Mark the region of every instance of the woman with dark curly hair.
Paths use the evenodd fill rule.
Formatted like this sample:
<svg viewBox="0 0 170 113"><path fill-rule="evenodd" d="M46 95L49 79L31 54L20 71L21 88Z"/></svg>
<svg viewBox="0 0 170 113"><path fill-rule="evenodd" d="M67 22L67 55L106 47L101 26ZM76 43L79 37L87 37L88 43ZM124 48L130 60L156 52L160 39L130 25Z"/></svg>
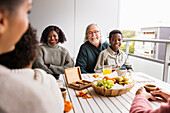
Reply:
<svg viewBox="0 0 170 113"><path fill-rule="evenodd" d="M25 68L29 67L27 68L32 68L32 63L35 59L37 55L38 43L37 39L36 38L36 32L29 24L29 26L28 30L27 30L19 41L16 45L14 50L10 52L0 55L0 64L1 64L11 69L18 69Z"/></svg>
<svg viewBox="0 0 170 113"><path fill-rule="evenodd" d="M40 68L44 70L49 74L51 74L57 79L59 78L59 74L64 74L64 69L69 68L74 66L74 62L69 53L65 48L58 45L58 43L64 43L66 40L66 38L63 32L59 27L55 26L47 26L49 27L45 28L42 34L40 42L44 44L39 46L38 56L36 60L33 65L34 68Z"/></svg>
<svg viewBox="0 0 170 113"><path fill-rule="evenodd" d="M21 75L13 73L10 69L1 64L0 65L0 113L51 113L55 113L60 112L57 108L58 104L55 100L56 96L53 95L48 89L44 87L39 83L32 79L33 80L26 78L28 77L23 75L25 75L25 73L21 74ZM28 22L29 24L28 18L32 5L32 0L0 0L0 55L4 54L11 51L15 49L15 47L16 43L20 40L21 36L25 33L28 27ZM9 58L13 60L13 57ZM20 63L20 60L16 61ZM5 61L8 62L10 61Z"/></svg>
<svg viewBox="0 0 170 113"><path fill-rule="evenodd" d="M64 108L64 103L61 92L54 77L46 73L44 70L40 69L30 69L32 68L32 64L35 59L37 55L38 45L38 43L36 35L36 31L29 25L29 27L22 37L16 45L14 50L8 53L0 55L0 64L1 64L11 69L11 72L17 74L17 76L24 76L28 79L31 79L36 81L40 83L45 88L49 89L55 96L55 100L60 106L57 107L58 111L63 112Z"/></svg>

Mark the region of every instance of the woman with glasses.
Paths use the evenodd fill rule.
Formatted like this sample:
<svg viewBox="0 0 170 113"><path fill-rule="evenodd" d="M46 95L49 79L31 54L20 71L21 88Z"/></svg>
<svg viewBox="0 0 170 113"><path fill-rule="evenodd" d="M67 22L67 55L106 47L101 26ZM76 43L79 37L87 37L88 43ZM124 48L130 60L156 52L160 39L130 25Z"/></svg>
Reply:
<svg viewBox="0 0 170 113"><path fill-rule="evenodd" d="M122 41L122 35L121 31L117 30L114 30L109 33L109 41L111 45L105 50L101 52L98 58L98 60L94 70L97 74L98 73L102 72L102 68L104 65L108 65L116 67L123 67L129 69L127 70L132 69L132 68L128 60L127 56L123 51L119 50L120 45L121 47Z"/></svg>
<svg viewBox="0 0 170 113"><path fill-rule="evenodd" d="M98 56L100 52L106 49L109 44L105 42L106 43L103 43L101 38L102 36L101 37L101 32L97 24L90 24L86 29L85 37L84 42L85 43L81 45L76 61L76 66L80 66L81 72L82 73L94 73L94 69L97 61Z"/></svg>
<svg viewBox="0 0 170 113"><path fill-rule="evenodd" d="M74 62L66 48L59 46L59 43L64 43L66 40L66 38L63 32L59 27L55 26L49 26L45 28L42 34L40 42L44 44L42 45L40 45L38 52L38 56L36 60L33 65L34 68L40 68L47 72L48 74L52 74L56 79L59 79L59 74L64 74L64 69L69 68L74 66Z"/></svg>

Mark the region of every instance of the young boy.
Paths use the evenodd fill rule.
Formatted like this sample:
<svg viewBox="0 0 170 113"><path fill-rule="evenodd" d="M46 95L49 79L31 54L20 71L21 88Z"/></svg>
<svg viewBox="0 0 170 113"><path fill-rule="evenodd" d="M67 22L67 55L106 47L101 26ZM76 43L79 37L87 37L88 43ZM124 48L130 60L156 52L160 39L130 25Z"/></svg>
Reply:
<svg viewBox="0 0 170 113"><path fill-rule="evenodd" d="M132 68L128 60L128 57L127 56L123 51L119 50L120 45L121 47L122 41L122 35L121 31L117 30L114 30L109 33L109 41L111 45L105 50L100 53L98 59L97 63L94 70L96 74L97 73L103 72L102 71L102 67L105 65L107 65L121 68L122 67L128 69L126 70L132 69Z"/></svg>

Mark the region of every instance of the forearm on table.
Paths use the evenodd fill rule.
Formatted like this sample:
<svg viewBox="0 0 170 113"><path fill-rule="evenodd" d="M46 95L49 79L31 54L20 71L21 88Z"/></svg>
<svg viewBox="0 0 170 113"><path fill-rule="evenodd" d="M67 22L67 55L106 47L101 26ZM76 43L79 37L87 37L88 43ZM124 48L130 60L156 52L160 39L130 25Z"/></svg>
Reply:
<svg viewBox="0 0 170 113"><path fill-rule="evenodd" d="M145 97L141 95L137 95L134 99L131 106L130 113L147 113L145 112L149 111L153 109L150 103Z"/></svg>
<svg viewBox="0 0 170 113"><path fill-rule="evenodd" d="M64 74L64 69L69 68L66 66L58 66L50 64L49 68L56 74Z"/></svg>
<svg viewBox="0 0 170 113"><path fill-rule="evenodd" d="M133 101L132 104L130 111L130 113L169 113L170 111L170 100L169 98L168 103L162 103L160 107L156 109L153 109L150 103L145 97L141 95L137 95Z"/></svg>

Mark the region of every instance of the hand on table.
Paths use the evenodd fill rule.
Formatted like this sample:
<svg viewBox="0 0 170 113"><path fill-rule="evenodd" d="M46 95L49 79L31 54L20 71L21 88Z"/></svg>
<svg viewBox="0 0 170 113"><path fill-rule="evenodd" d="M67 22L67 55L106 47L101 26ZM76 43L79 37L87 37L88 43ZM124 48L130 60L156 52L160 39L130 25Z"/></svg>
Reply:
<svg viewBox="0 0 170 113"><path fill-rule="evenodd" d="M163 99L165 101L169 100L167 99L170 98L170 91L169 93L162 90L157 90L159 91L154 91L150 93L155 97L159 97Z"/></svg>
<svg viewBox="0 0 170 113"><path fill-rule="evenodd" d="M155 100L157 99L153 96L152 95L151 93L146 92L146 91L144 87L141 87L137 90L136 95L143 95L146 99L150 99Z"/></svg>

